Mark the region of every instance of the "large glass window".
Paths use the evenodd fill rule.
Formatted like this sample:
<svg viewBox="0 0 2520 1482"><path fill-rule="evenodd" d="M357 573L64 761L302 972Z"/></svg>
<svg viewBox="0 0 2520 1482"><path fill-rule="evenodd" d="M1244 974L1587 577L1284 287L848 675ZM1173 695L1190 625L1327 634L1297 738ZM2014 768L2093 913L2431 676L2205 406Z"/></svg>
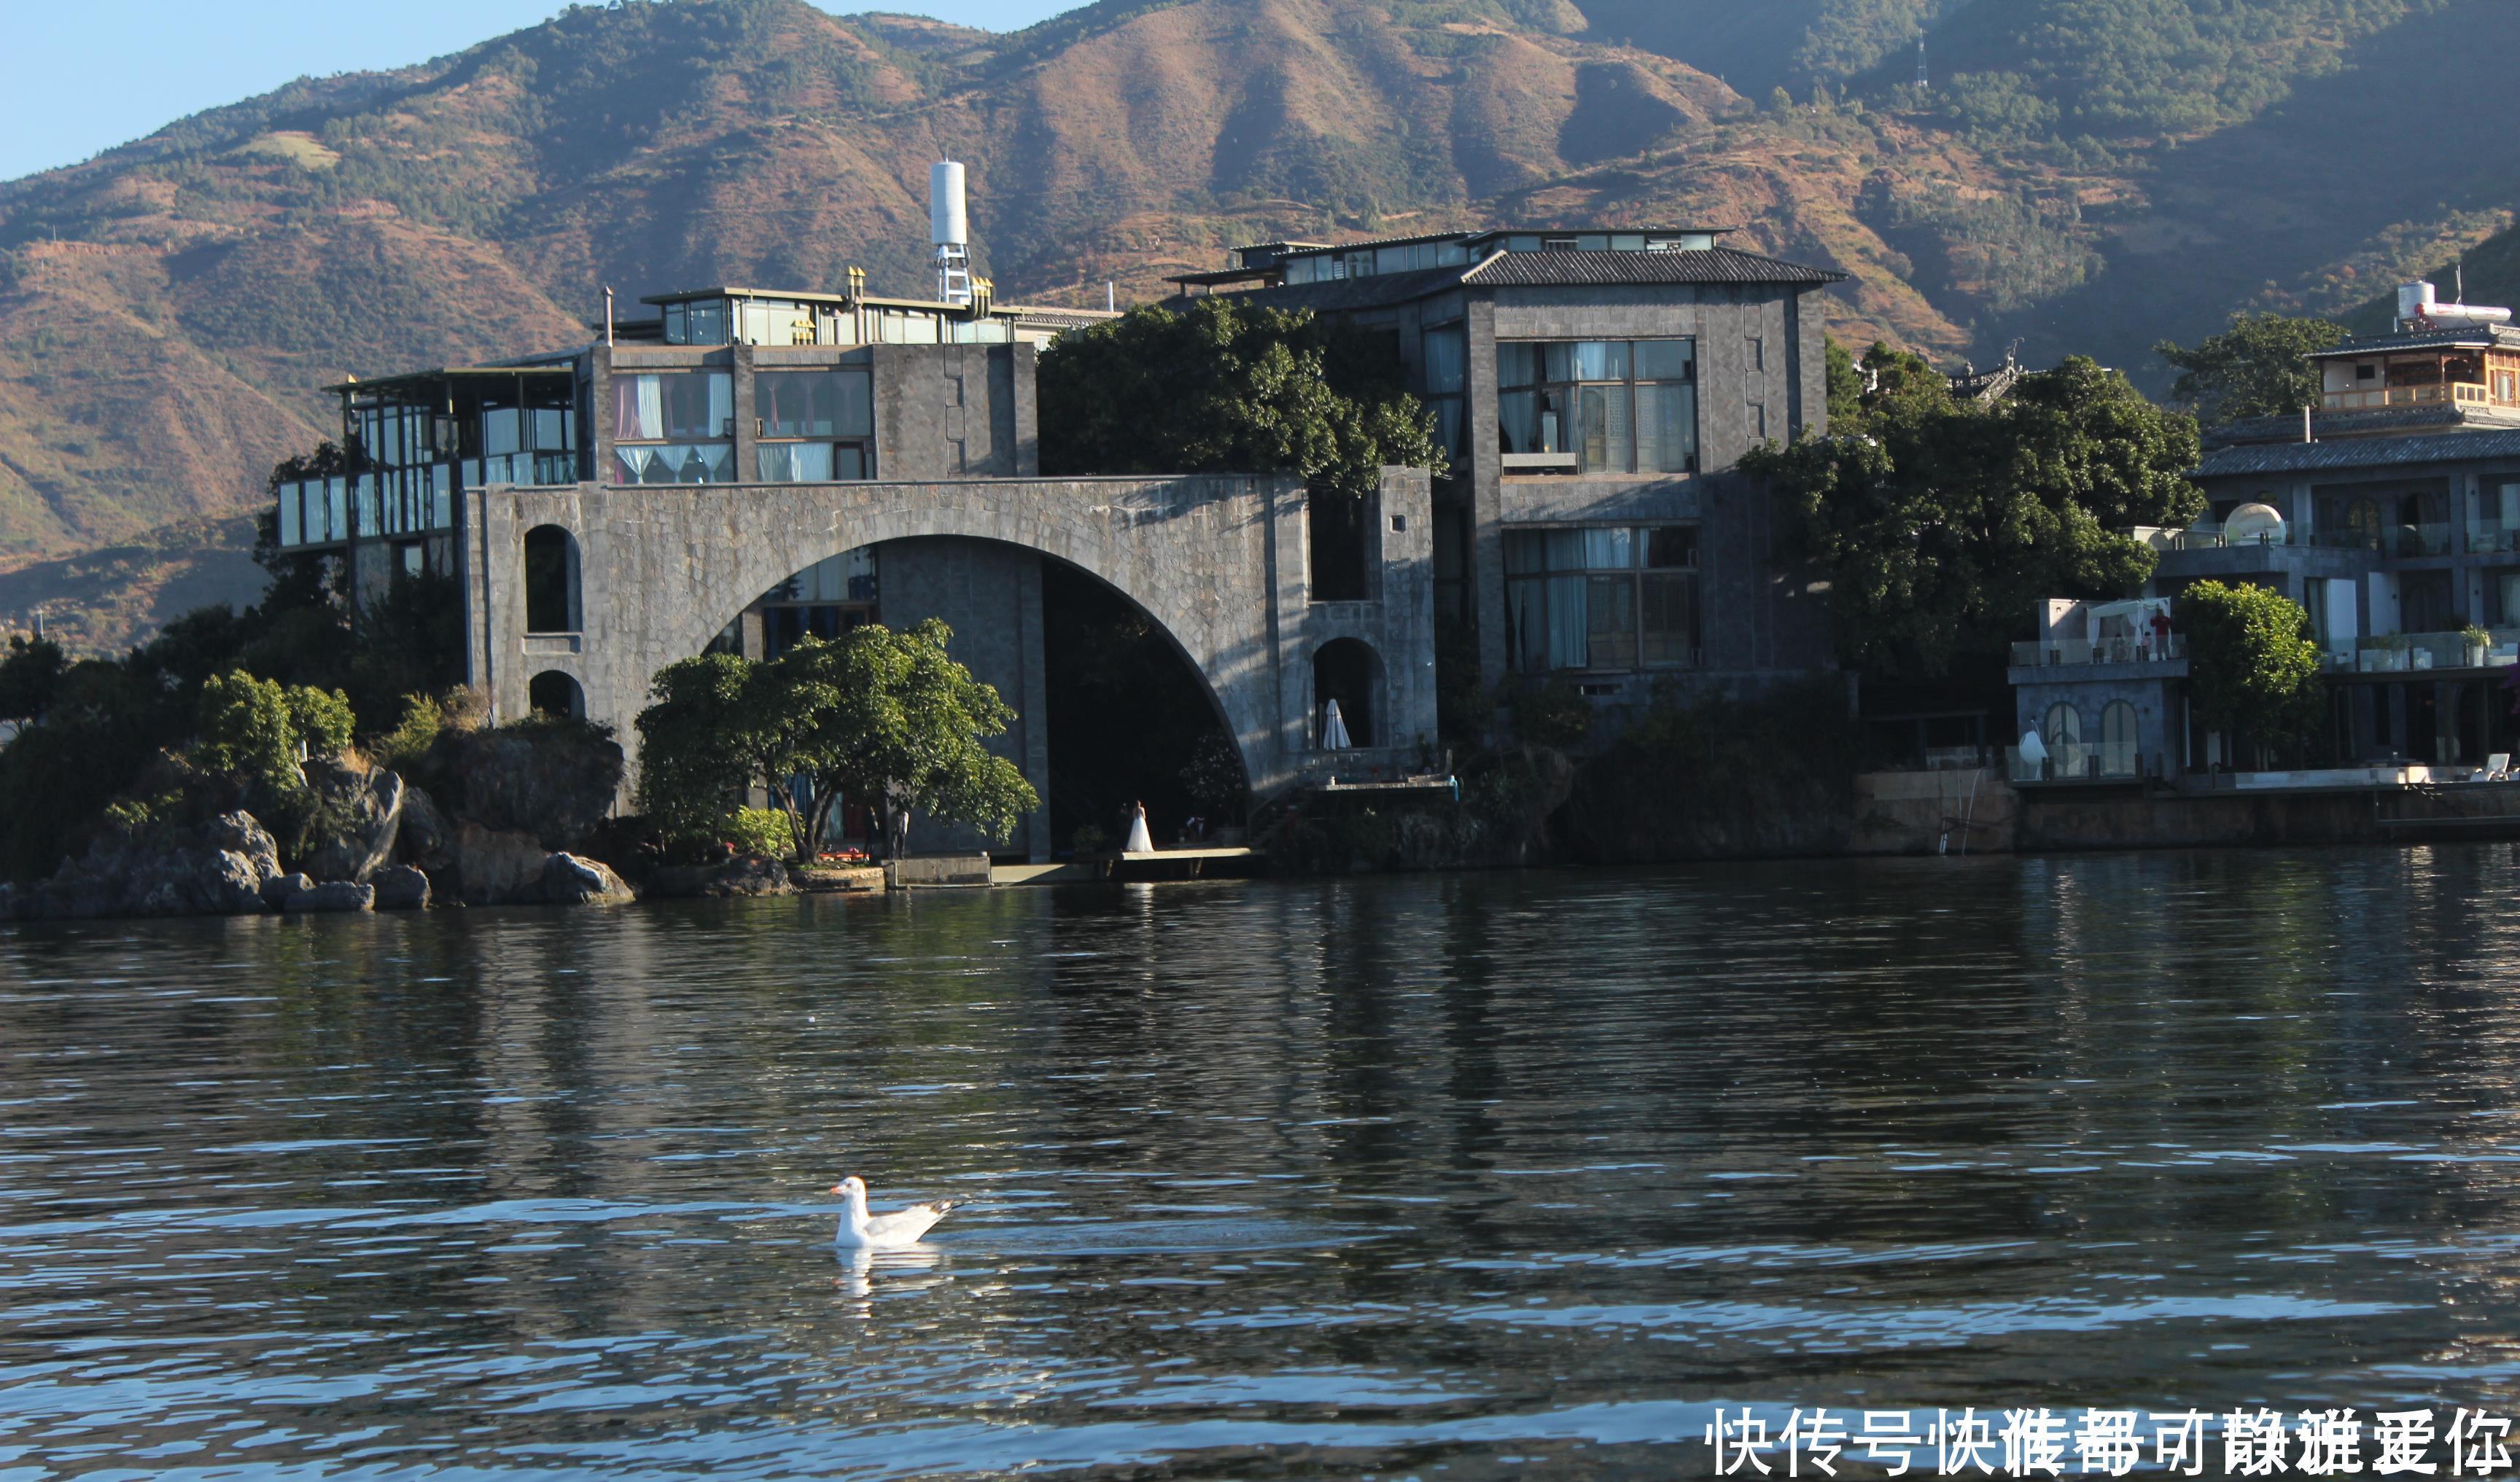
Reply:
<svg viewBox="0 0 2520 1482"><path fill-rule="evenodd" d="M1520 672L1685 667L1698 664L1698 541L1694 525L1566 527L1508 532L1505 538L1509 662Z"/></svg>
<svg viewBox="0 0 2520 1482"><path fill-rule="evenodd" d="M1426 402L1435 417L1438 445L1457 462L1463 456L1463 400L1466 342L1462 326L1456 325L1426 332L1421 337L1421 368Z"/></svg>
<svg viewBox="0 0 2520 1482"><path fill-rule="evenodd" d="M1696 414L1694 341L1680 340L1510 342L1498 345L1500 444L1508 471L1599 473L1676 473L1696 469Z"/></svg>
<svg viewBox="0 0 2520 1482"><path fill-rule="evenodd" d="M623 484L734 482L732 375L723 371L621 374L612 379L615 446L613 478Z"/></svg>
<svg viewBox="0 0 2520 1482"><path fill-rule="evenodd" d="M664 338L670 344L721 344L728 341L730 325L729 303L723 298L663 305L662 312Z"/></svg>
<svg viewBox="0 0 2520 1482"><path fill-rule="evenodd" d="M757 446L757 475L762 482L814 482L873 477L871 372L858 368L833 371L761 372L755 376L755 410L761 442Z"/></svg>

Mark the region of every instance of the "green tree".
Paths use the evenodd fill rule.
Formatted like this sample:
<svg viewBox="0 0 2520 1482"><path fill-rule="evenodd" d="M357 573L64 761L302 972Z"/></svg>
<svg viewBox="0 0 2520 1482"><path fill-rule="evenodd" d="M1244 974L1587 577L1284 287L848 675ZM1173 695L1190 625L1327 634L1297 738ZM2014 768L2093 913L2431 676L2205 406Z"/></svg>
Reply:
<svg viewBox="0 0 2520 1482"><path fill-rule="evenodd" d="M2311 635L2306 610L2279 593L2253 585L2200 581L2183 590L2175 606L2178 625L2186 638L2191 693L2199 721L2209 730L2253 741L2261 751L2306 740L2316 732L2322 712L2319 648Z"/></svg>
<svg viewBox="0 0 2520 1482"><path fill-rule="evenodd" d="M2173 399L2212 427L2250 417L2291 415L2318 403L2320 388L2318 373L2308 355L2342 343L2350 335L2343 326L2324 320L2287 317L2271 313L2233 313L2228 331L2206 338L2190 349L2165 339L2155 346L2155 355L2181 374L2172 389Z"/></svg>
<svg viewBox="0 0 2520 1482"><path fill-rule="evenodd" d="M995 840L1009 837L1019 816L1040 806L1038 794L1014 764L986 750L985 740L1005 733L1016 714L994 690L950 656L951 628L933 617L902 632L871 623L828 643L807 641L777 662L793 670L782 683L793 693L823 702L813 711L799 757L820 800L804 833L805 848L820 849L835 800L844 795L870 800L896 799L934 820L968 824Z"/></svg>
<svg viewBox="0 0 2520 1482"><path fill-rule="evenodd" d="M68 666L63 649L49 639L12 635L6 657L0 659L0 721L31 722L42 716L58 693Z"/></svg>
<svg viewBox="0 0 2520 1482"><path fill-rule="evenodd" d="M1043 470L1050 473L1299 472L1316 493L1362 497L1375 491L1381 467L1443 468L1429 414L1405 390L1405 375L1387 337L1308 313L1244 305L1231 298L1208 296L1180 309L1152 305L1061 338L1042 354L1039 377Z"/></svg>
<svg viewBox="0 0 2520 1482"><path fill-rule="evenodd" d="M285 687L239 669L211 678L202 684L194 761L209 772L283 797L292 796L305 787L301 764L311 756L338 753L350 741L355 720L345 696L305 686Z"/></svg>
<svg viewBox="0 0 2520 1482"><path fill-rule="evenodd" d="M1990 406L1954 401L1944 380L1914 358L1876 348L1865 358L1876 381L1852 427L1830 437L1759 450L1743 460L1742 469L1769 481L1792 522L1797 544L1826 581L1843 652L1868 672L1886 677L1940 677L1960 660L1992 657L2043 598L2115 596L2147 579L2155 558L2124 531L2133 525L2184 525L2203 509L2203 495L2183 476L2199 455L2193 420L2150 405L2119 375L2079 356L2021 381L2012 394Z"/></svg>
<svg viewBox="0 0 2520 1482"><path fill-rule="evenodd" d="M787 817L795 854L809 858L824 846L836 801L846 795L880 806L893 797L936 820L971 824L996 838L1010 834L1017 816L1038 806L1039 797L1012 763L987 752L984 741L1005 731L1014 715L994 691L949 655L950 628L933 618L904 632L867 625L827 643L809 639L776 660L762 662L717 653L669 665L655 677L653 703L640 715L642 807L667 833L687 836L719 830L747 787L760 786ZM790 782L800 776L810 782L810 807Z"/></svg>
<svg viewBox="0 0 2520 1482"><path fill-rule="evenodd" d="M642 809L668 836L690 838L717 832L731 810L742 805L745 788L756 785L771 790L791 821L790 835L803 842L785 782L795 773L796 745L805 721L786 704L771 665L721 652L671 663L657 673L651 688L656 702L644 709L635 722L641 738L639 796Z"/></svg>

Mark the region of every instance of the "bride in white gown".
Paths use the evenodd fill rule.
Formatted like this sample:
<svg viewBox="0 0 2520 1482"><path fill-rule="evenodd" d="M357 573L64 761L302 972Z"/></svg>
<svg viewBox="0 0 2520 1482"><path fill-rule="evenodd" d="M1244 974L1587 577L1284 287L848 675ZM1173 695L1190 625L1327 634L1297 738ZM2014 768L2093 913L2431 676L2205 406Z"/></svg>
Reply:
<svg viewBox="0 0 2520 1482"><path fill-rule="evenodd" d="M1133 805L1132 820L1124 849L1125 853L1152 853L1154 849L1148 824L1145 806L1142 801Z"/></svg>

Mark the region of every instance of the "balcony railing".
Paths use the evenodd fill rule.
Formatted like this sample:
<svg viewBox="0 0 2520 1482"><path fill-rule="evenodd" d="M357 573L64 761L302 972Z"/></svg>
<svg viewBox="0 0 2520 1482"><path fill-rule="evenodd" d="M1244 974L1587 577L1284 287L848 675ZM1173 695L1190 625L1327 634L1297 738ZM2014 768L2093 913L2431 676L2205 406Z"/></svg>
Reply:
<svg viewBox="0 0 2520 1482"><path fill-rule="evenodd" d="M2455 527L2446 522L2385 526L2378 529L2346 527L2319 530L2307 543L2319 548L2374 551L2387 556L2402 558L2449 555L2453 550Z"/></svg>
<svg viewBox="0 0 2520 1482"><path fill-rule="evenodd" d="M2391 407L2412 407L2434 405L2488 405L2491 401L2489 389L2484 383L2439 382L2431 384L2378 387L2323 392L2323 408L2332 411L2374 410Z"/></svg>
<svg viewBox="0 0 2520 1482"><path fill-rule="evenodd" d="M2328 651L2329 666L2363 673L2416 672L2443 669L2506 667L2520 662L2520 629L2497 629L2488 644L2477 646L2460 633L2416 633L2359 639L2350 649L2342 645Z"/></svg>
<svg viewBox="0 0 2520 1482"><path fill-rule="evenodd" d="M2173 633L2158 639L2122 638L2095 643L2078 640L2052 640L2012 644L2010 661L2014 667L2046 667L2143 663L2185 658L2184 635Z"/></svg>
<svg viewBox="0 0 2520 1482"><path fill-rule="evenodd" d="M2141 775L2139 749L2135 741L2098 742L2059 741L2048 744L2046 756L2036 759L2025 757L2018 745L2006 747L2007 778L2014 783L2098 782L2134 780Z"/></svg>
<svg viewBox="0 0 2520 1482"><path fill-rule="evenodd" d="M2477 523L2470 526L2468 532L2468 551L2477 554L2489 554L2520 552L2520 526L2508 526L2498 523Z"/></svg>

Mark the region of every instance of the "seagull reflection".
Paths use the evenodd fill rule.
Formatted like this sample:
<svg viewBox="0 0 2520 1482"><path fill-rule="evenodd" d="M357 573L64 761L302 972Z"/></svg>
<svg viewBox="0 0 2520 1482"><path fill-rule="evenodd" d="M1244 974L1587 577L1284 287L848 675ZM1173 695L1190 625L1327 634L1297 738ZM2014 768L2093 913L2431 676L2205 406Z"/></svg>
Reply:
<svg viewBox="0 0 2520 1482"><path fill-rule="evenodd" d="M872 1298L878 1280L893 1293L921 1290L938 1282L943 1252L929 1246L880 1252L862 1247L838 1247L834 1251L842 1273L833 1282L845 1295L855 1298Z"/></svg>

